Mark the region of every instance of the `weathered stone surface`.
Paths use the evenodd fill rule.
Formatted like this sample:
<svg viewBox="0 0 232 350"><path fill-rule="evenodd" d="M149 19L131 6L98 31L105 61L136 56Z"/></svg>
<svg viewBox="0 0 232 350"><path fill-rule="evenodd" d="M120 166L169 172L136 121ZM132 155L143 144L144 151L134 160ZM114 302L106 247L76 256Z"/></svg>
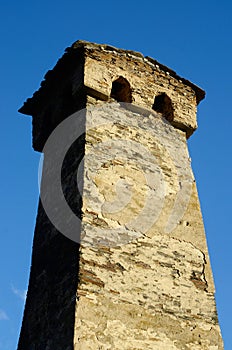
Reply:
<svg viewBox="0 0 232 350"><path fill-rule="evenodd" d="M58 62L54 69L46 75L41 87L24 105L20 111L33 116L33 148L41 152L47 139L56 126L76 111L86 108L84 124L86 133L73 143L66 155L60 173L63 193L70 208L82 220L80 236L82 238L80 247L66 238L53 226L43 208L39 206L33 249L32 264L28 294L18 350L118 349L223 350L223 345L218 323L214 295L214 286L195 180L192 171L186 140L197 127L196 106L205 95L201 89L153 59L132 51L126 51L109 46L77 41ZM43 177L52 172L52 166L45 162ZM63 220L61 215L57 212L58 219ZM54 151L59 152L58 144Z"/></svg>
<svg viewBox="0 0 232 350"><path fill-rule="evenodd" d="M92 111L87 115L87 130L86 140L83 203L83 240L80 252L79 286L77 291L78 299L76 308L75 349L222 349L214 297L214 289L201 214L190 163L184 133L174 131L171 125L163 125L161 117L151 113L147 116L124 109L115 103ZM151 206L145 217L140 217L140 225L136 220L143 208L148 195L146 191L147 184L145 177L149 168L154 172L162 170L165 191L160 193L159 201L163 201L161 209L146 232L142 232L143 220L149 221L149 214L156 216L156 207ZM187 202L172 232L166 232L165 228L171 214L181 181L183 185L187 178L192 187L188 198L184 198ZM116 210L103 211L105 202L117 201L123 194L122 190L116 195L115 184L121 178L131 185L132 194L129 205L125 205L121 208L114 202ZM181 161L177 172L174 155L177 151ZM137 147L136 153L128 140L133 140ZM89 125L97 123L98 127L91 129ZM158 195L154 186L153 200ZM154 170L154 159L158 167ZM190 169L186 173L186 163ZM92 119L88 122L88 116Z"/></svg>

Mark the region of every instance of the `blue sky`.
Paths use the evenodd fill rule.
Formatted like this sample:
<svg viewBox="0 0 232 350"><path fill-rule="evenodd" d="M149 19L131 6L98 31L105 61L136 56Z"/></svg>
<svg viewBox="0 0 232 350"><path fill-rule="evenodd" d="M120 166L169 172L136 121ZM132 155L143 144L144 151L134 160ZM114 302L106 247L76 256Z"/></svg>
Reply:
<svg viewBox="0 0 232 350"><path fill-rule="evenodd" d="M201 202L217 293L216 297L220 323L226 350L232 349L231 315L232 313L231 236L231 199L232 195L231 132L232 126L230 106L232 91L232 73L231 69L232 55L232 3L228 1L170 1L113 1L44 1L8 1L2 0L0 7L1 57L0 73L1 79L1 103L0 107L1 119L1 213L0 266L0 350L15 350L18 338L28 280L32 242L38 199L38 185L37 174L40 155L31 149L31 117L20 115L17 111L25 99L37 89L47 70L52 68L67 46L80 39L101 43L107 43L115 46L138 51L155 58L206 90L206 99L199 105L198 116L199 130L190 138L189 145Z"/></svg>

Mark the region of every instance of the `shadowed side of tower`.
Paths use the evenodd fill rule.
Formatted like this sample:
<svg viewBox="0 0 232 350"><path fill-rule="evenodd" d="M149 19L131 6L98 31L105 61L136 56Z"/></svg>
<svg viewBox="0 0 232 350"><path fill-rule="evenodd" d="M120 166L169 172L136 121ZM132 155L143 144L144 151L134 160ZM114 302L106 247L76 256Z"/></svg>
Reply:
<svg viewBox="0 0 232 350"><path fill-rule="evenodd" d="M204 91L153 59L136 52L123 50L109 46L77 41L62 57L52 71L47 73L41 87L24 105L19 112L33 116L33 146L35 150L44 153L41 200L38 211L33 247L32 261L28 293L19 343L18 350L119 349L223 349L215 303L213 282L200 207L186 141L197 128L196 115L196 106L204 97ZM55 161L63 154L60 168L55 168ZM60 205L63 196L70 212ZM55 177L61 178L56 184Z"/></svg>

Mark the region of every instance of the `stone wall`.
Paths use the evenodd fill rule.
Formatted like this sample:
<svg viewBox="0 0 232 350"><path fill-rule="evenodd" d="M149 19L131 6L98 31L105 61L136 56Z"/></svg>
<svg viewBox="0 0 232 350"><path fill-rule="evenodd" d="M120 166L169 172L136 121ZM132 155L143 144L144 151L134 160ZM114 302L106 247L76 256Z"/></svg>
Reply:
<svg viewBox="0 0 232 350"><path fill-rule="evenodd" d="M32 260L28 290L21 331L18 346L18 350L45 350L49 349L66 350L73 350L75 305L75 296L77 285L78 257L78 248L77 244L69 240L56 230L47 217L40 203L38 210L37 220L33 244L33 249Z"/></svg>
<svg viewBox="0 0 232 350"><path fill-rule="evenodd" d="M187 149L185 133L176 130L169 124L163 124L161 117L151 112L146 115L126 109L118 104L110 104L102 107L90 109L87 119L87 133L86 138L83 203L83 221L82 232L83 238L80 254L79 284L77 292L78 298L76 309L74 349L80 349L223 349L222 345L214 298L214 289L201 214ZM181 180L183 185L186 179L192 186L181 216L176 219L176 225L170 233L164 230L172 212ZM157 214L157 203L150 204L150 209L141 216L147 197L149 169L153 174L160 169L162 171L165 191L159 192L158 185L155 181L150 195L153 203L159 195L159 201L164 201ZM115 185L121 180L130 185L131 196L130 203L117 210L103 210L105 203L114 203L123 197L125 190L123 186L116 191ZM177 177L174 161L171 155L175 153L177 146L181 162ZM189 167L189 171L185 178L180 178L185 172L186 163ZM152 223L143 232L144 220ZM130 143L130 140L136 147L136 151ZM158 168L154 169L154 159Z"/></svg>

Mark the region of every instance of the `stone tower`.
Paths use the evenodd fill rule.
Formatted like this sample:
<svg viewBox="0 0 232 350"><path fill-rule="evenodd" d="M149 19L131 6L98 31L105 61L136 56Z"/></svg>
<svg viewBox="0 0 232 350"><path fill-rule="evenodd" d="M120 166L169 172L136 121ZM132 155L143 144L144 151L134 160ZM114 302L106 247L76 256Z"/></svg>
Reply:
<svg viewBox="0 0 232 350"><path fill-rule="evenodd" d="M77 40L52 69L47 74L38 91L25 102L19 112L32 116L33 130L33 146L36 151L44 152L44 160L40 200L35 231L29 285L18 350L163 349L168 350L203 349L216 350L223 349L214 296L214 286L197 192L189 158L186 139L197 129L196 106L206 95L201 89L150 57L145 57L139 53Z"/></svg>

